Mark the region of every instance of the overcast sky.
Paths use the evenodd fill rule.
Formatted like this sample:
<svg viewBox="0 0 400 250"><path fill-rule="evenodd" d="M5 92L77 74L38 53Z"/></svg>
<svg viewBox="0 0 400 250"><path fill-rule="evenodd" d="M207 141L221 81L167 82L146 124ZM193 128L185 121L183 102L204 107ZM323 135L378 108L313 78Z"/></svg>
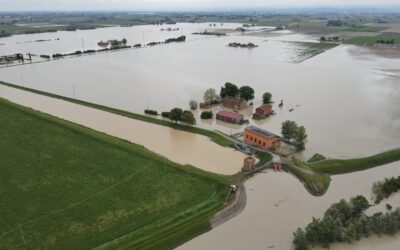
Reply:
<svg viewBox="0 0 400 250"><path fill-rule="evenodd" d="M205 9L210 10L214 8L235 9L235 8L284 7L316 7L339 6L369 6L373 5L383 7L389 5L395 5L400 6L400 0L0 0L0 11L11 10L15 10L19 11L26 10L196 10Z"/></svg>

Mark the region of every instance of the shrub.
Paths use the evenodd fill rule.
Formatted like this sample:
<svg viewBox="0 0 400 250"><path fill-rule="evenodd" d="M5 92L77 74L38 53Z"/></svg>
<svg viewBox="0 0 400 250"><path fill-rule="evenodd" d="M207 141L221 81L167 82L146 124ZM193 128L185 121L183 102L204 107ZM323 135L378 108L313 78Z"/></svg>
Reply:
<svg viewBox="0 0 400 250"><path fill-rule="evenodd" d="M203 111L201 114L201 119L212 119L213 117L213 112L211 111Z"/></svg>
<svg viewBox="0 0 400 250"><path fill-rule="evenodd" d="M146 109L144 112L146 113L144 114L154 115L158 115L158 112L155 110Z"/></svg>

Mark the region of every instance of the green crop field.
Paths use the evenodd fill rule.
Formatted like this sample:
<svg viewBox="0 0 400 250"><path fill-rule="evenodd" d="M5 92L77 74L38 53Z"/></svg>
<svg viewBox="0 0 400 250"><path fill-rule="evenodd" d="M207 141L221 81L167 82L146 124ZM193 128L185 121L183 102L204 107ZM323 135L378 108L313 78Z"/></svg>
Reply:
<svg viewBox="0 0 400 250"><path fill-rule="evenodd" d="M86 249L98 247L102 249L120 249L126 247L130 249L162 249L171 248L201 232L209 229L208 217L221 207L229 188L225 178L198 170L189 166L182 166L167 160L141 147L47 115L20 106L1 99L0 101L0 249Z"/></svg>
<svg viewBox="0 0 400 250"><path fill-rule="evenodd" d="M382 33L376 36L363 36L355 37L345 41L345 43L349 44L362 45L367 45L372 46L370 45L375 45L377 40L391 40L393 39L395 45L396 45L400 44L400 33L392 33L386 32L388 33Z"/></svg>

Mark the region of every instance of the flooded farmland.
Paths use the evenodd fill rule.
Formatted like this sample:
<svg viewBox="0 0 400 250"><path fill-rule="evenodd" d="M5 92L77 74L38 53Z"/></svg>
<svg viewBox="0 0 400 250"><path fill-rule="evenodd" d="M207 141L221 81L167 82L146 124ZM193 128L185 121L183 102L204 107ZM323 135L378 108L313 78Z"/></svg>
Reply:
<svg viewBox="0 0 400 250"><path fill-rule="evenodd" d="M190 33L207 29L208 24L178 24L179 31L160 31L160 26L144 26L124 28L109 28L90 31L69 32L60 32L53 34L39 34L34 38L50 36L55 37L60 36L60 47L50 47L42 43L35 43L38 48L32 47L32 53L50 53L49 49L59 52L73 51L81 48L82 37L89 37L85 41L86 46L96 46L95 41L112 37L121 38L127 36L129 43L158 40L183 34L188 35L188 42L85 56L81 56L41 63L0 69L0 80L32 88L134 112L141 113L148 107L160 111L167 111L174 107L188 108L188 103L191 98L200 102L205 89L212 87L218 91L225 82L229 81L239 85L251 85L255 90L254 106L260 105L262 94L267 91L273 93L274 107L277 114L263 121L255 121L251 120L252 107L243 112L251 123L276 133L280 133L280 126L283 120L294 120L307 128L308 138L306 157L318 152L330 157L353 157L369 155L397 147L400 141L400 119L399 112L400 76L396 70L400 64L400 59L380 56L364 48L342 45L303 61L304 49L299 48L299 42L317 41L313 37L287 32L277 32L273 35L259 37L233 33L225 37L195 36ZM231 126L224 123L197 120L200 127L222 131L228 134L242 131L245 126ZM260 46L253 49L227 47L228 42L252 42ZM6 42L28 39L25 35L7 38ZM238 24L223 24L225 28L235 28ZM283 109L277 106L281 99L284 103ZM6 44L1 50L10 51ZM104 30L110 31L105 38Z"/></svg>
<svg viewBox="0 0 400 250"><path fill-rule="evenodd" d="M180 35L188 35L187 42L62 59L43 63L0 68L0 80L31 88L138 113L147 108L163 111L176 107L188 108L189 99L201 101L203 93L209 86L218 90L227 80L239 85L251 85L256 91L255 107L260 104L262 94L267 91L273 94L276 115L262 121L254 121L250 118L254 108L242 111L251 123L276 133L280 132L281 123L286 120L294 120L306 127L308 134L308 144L304 156L308 157L317 152L333 158L342 158L370 155L400 146L400 57L387 56L370 49L346 45L341 45L310 58L301 46L301 42L317 42L316 38L289 32L279 32L263 33L259 36L233 33L225 37L194 36L189 34L209 28L209 24L178 24L180 31L162 32L159 26L118 27L79 32L59 32L51 34L24 35L1 39L0 53L30 52L38 54L43 53L70 52L84 48L94 48L99 40L126 37L130 44L159 41ZM183 245L180 249L291 249L292 231L301 226L305 226L313 216L320 217L328 206L342 198L348 198L357 194L370 195L370 189L374 181L400 174L400 162L377 168L346 175L333 176L331 185L327 193L321 197L311 196L297 179L288 174L271 172L258 175L246 182L248 205L242 214L209 232ZM127 119L116 115L107 120L102 111L95 111L69 104L67 108L50 103L48 99L26 94L0 85L0 95L14 101L119 137L127 138L179 163L188 163L209 171L231 175L239 170L244 156L228 149L222 149L204 137ZM353 246L335 245L331 249L375 249L378 242L381 249L392 249L400 244L398 237L385 240L374 238L360 241ZM198 126L231 134L242 131L245 127L213 121L201 121L200 112L196 112ZM232 48L225 46L231 42L252 42L260 46L254 49ZM40 43L18 42L42 39L50 36L53 41ZM391 205L400 206L400 195L390 199ZM234 29L238 24L224 24L224 28ZM281 99L285 102L283 108L277 106Z"/></svg>

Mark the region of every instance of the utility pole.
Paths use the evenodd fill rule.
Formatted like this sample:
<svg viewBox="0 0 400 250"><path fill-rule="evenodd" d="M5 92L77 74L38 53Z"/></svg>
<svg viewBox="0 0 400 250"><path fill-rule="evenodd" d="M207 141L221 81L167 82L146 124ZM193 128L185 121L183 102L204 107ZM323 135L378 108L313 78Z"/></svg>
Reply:
<svg viewBox="0 0 400 250"><path fill-rule="evenodd" d="M76 99L76 96L75 85L72 85L73 94L73 98Z"/></svg>
<svg viewBox="0 0 400 250"><path fill-rule="evenodd" d="M83 50L84 52L85 50L85 44L83 36L81 39Z"/></svg>

